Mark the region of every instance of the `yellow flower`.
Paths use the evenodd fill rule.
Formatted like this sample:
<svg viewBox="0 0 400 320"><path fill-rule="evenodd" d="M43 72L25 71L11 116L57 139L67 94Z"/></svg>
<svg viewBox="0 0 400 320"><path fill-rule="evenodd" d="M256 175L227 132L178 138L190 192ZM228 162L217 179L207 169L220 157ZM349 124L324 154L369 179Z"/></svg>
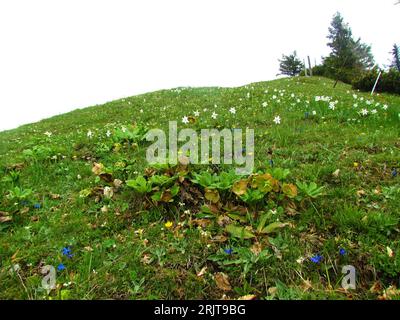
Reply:
<svg viewBox="0 0 400 320"><path fill-rule="evenodd" d="M165 223L165 227L168 229L170 229L173 225L174 224L170 221L169 221Z"/></svg>
<svg viewBox="0 0 400 320"><path fill-rule="evenodd" d="M354 162L354 167L358 167L360 165L356 162Z"/></svg>

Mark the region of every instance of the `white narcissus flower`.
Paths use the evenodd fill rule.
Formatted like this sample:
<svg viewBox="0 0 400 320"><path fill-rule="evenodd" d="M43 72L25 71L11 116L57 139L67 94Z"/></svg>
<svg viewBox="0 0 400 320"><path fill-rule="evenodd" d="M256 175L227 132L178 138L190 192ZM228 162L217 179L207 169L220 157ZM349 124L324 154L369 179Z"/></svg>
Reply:
<svg viewBox="0 0 400 320"><path fill-rule="evenodd" d="M189 120L187 116L184 116L182 119L182 123L187 124L189 123Z"/></svg>
<svg viewBox="0 0 400 320"><path fill-rule="evenodd" d="M281 123L281 119L280 116L276 116L273 121L275 124L280 124Z"/></svg>

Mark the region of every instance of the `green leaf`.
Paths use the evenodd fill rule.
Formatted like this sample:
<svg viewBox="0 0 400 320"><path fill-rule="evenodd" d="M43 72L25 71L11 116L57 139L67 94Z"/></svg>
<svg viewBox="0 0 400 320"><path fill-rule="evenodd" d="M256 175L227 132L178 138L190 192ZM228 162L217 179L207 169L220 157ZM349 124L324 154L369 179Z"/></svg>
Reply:
<svg viewBox="0 0 400 320"><path fill-rule="evenodd" d="M260 219L257 229L257 232L260 233L261 233L264 228L265 225L269 216L268 214L263 214Z"/></svg>
<svg viewBox="0 0 400 320"><path fill-rule="evenodd" d="M237 226L231 224L231 225L226 226L226 231L232 235L234 237L242 239L251 239L255 237L255 236L252 232L248 230L243 227Z"/></svg>
<svg viewBox="0 0 400 320"><path fill-rule="evenodd" d="M276 232L279 229L286 227L288 225L287 223L275 222L270 224L262 230L262 233L268 234Z"/></svg>

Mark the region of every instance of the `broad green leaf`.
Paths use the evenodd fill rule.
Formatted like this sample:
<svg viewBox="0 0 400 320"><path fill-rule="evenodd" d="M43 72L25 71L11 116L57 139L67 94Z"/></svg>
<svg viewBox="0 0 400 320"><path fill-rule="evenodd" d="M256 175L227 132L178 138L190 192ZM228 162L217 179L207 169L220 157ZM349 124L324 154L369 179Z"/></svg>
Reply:
<svg viewBox="0 0 400 320"><path fill-rule="evenodd" d="M231 224L231 225L226 226L226 231L232 235L234 237L244 239L251 239L255 237L255 236L252 232L248 230L243 227L237 226Z"/></svg>

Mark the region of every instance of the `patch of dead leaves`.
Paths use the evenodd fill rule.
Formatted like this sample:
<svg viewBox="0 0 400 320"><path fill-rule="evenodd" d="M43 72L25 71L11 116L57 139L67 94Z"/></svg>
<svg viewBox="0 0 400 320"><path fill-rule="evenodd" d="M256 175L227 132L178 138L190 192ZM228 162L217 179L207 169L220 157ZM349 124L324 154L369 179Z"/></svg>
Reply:
<svg viewBox="0 0 400 320"><path fill-rule="evenodd" d="M231 291L232 289L232 288L230 284L228 275L224 274L226 273L219 272L221 273L217 273L214 277L216 284L219 289L223 291Z"/></svg>

